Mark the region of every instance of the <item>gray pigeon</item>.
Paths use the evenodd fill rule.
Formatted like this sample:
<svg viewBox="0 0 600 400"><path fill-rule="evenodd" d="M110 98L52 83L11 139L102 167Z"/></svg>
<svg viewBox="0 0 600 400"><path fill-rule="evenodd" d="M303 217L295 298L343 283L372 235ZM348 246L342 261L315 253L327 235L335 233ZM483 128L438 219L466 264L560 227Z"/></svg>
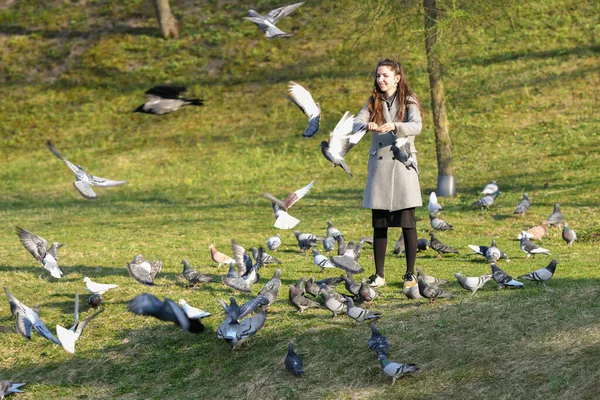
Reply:
<svg viewBox="0 0 600 400"><path fill-rule="evenodd" d="M334 250L336 244L336 240L331 236L327 236L327 237L323 239L323 247L325 251L329 254L330 252Z"/></svg>
<svg viewBox="0 0 600 400"><path fill-rule="evenodd" d="M423 297L420 294L418 285L414 285L409 287L403 288L402 293L409 299L419 299Z"/></svg>
<svg viewBox="0 0 600 400"><path fill-rule="evenodd" d="M198 272L191 267L186 259L182 259L183 269L183 275L186 280L193 285L194 289L198 283L207 283L212 281L212 278L210 276L202 274Z"/></svg>
<svg viewBox="0 0 600 400"><path fill-rule="evenodd" d="M489 274L477 277L466 277L460 273L455 273L454 275L458 281L461 287L472 292L472 296L480 289L484 286L486 282L492 279L492 274Z"/></svg>
<svg viewBox="0 0 600 400"><path fill-rule="evenodd" d="M472 245L468 245L469 248L475 252L471 254L473 255L477 254L487 258L486 253L487 255L488 249L491 247L483 245L482 246ZM506 259L507 262L511 261L510 260L507 254L500 250L500 259Z"/></svg>
<svg viewBox="0 0 600 400"><path fill-rule="evenodd" d="M266 307L269 303L269 299L262 295L258 295L245 303L240 307L234 297L230 297L230 303L228 306L222 299L217 299L218 303L222 306L225 312L226 316L231 322L235 322L240 323L242 320L260 307Z"/></svg>
<svg viewBox="0 0 600 400"><path fill-rule="evenodd" d="M471 204L471 206L475 208L478 207L482 208L489 209L490 206L492 206L495 200L500 193L500 191L497 191L491 194L488 194L476 201Z"/></svg>
<svg viewBox="0 0 600 400"><path fill-rule="evenodd" d="M22 303L4 287L4 290L10 305L11 312L16 318L16 328L19 334L27 339L31 339L31 334L32 328L40 335L56 344L61 344L59 340L55 338L38 316L38 313Z"/></svg>
<svg viewBox="0 0 600 400"><path fill-rule="evenodd" d="M419 238L417 241L417 252L426 251L430 248L430 241L425 238Z"/></svg>
<svg viewBox="0 0 600 400"><path fill-rule="evenodd" d="M173 86L161 85L151 88L145 92L146 98L146 102L135 109L134 112L138 112L157 115L161 115L176 111L182 107L187 105L202 106L204 100L192 98L183 98L179 96L188 89L183 86Z"/></svg>
<svg viewBox="0 0 600 400"><path fill-rule="evenodd" d="M495 192L499 191L499 188L495 180L493 180L493 181L487 184L484 188L481 193L485 195L489 194L493 194Z"/></svg>
<svg viewBox="0 0 600 400"><path fill-rule="evenodd" d="M348 292L354 296L358 296L361 285L361 284L354 281L351 277L351 275L347 276L341 275L340 277L342 278L345 284L345 287Z"/></svg>
<svg viewBox="0 0 600 400"><path fill-rule="evenodd" d="M246 317L252 312L258 309L258 307L268 304L268 299L260 295L246 303L239 308L234 298L230 298L230 304L228 307L222 300L218 299L225 311L225 316L224 320L219 326L217 330L217 338L226 340L232 347L233 351L245 340L254 335L263 327L267 317L267 313L263 310L259 310L251 317Z"/></svg>
<svg viewBox="0 0 600 400"><path fill-rule="evenodd" d="M134 257L133 261L127 264L127 268L129 272L130 276L140 283L148 285L154 285L154 280L157 274L161 271L162 267L162 262L159 260L152 262L146 259L142 254L139 254Z"/></svg>
<svg viewBox="0 0 600 400"><path fill-rule="evenodd" d="M500 268L494 262L489 266L491 266L492 276L494 280L498 283L499 289L501 289L506 286L510 288L511 287L522 288L524 287L523 283L518 281L513 278Z"/></svg>
<svg viewBox="0 0 600 400"><path fill-rule="evenodd" d="M325 278L318 281L316 283L319 285L335 286L343 281L340 276L335 276L333 277Z"/></svg>
<svg viewBox="0 0 600 400"><path fill-rule="evenodd" d="M429 299L429 303L434 303L437 298L447 298L452 296L451 293L444 291L444 289L438 286L434 286L428 285L422 277L418 277L418 285L419 293L421 297Z"/></svg>
<svg viewBox="0 0 600 400"><path fill-rule="evenodd" d="M322 272L327 268L333 268L337 267L329 260L329 258L319 253L318 249L313 249L313 261L315 265L321 268L321 272Z"/></svg>
<svg viewBox="0 0 600 400"><path fill-rule="evenodd" d="M352 174L344 159L344 157L364 135L368 131L365 129L353 134L352 132L354 120L354 116L347 111L346 111L332 132L330 133L329 142L325 141L321 141L321 147L322 153L327 160L331 163L333 167L339 166L346 172L348 176L352 177Z"/></svg>
<svg viewBox="0 0 600 400"><path fill-rule="evenodd" d="M281 264L282 262L270 255L263 251L262 254L262 263L263 265L272 264ZM259 250L255 247L251 247L250 250L255 260L259 259L258 258Z"/></svg>
<svg viewBox="0 0 600 400"><path fill-rule="evenodd" d="M380 333L374 325L370 324L372 334L370 338L367 343L369 348L370 349L379 355L380 354L387 356L389 352L389 345L386 337Z"/></svg>
<svg viewBox="0 0 600 400"><path fill-rule="evenodd" d="M285 363L286 369L296 376L300 375L304 373L302 360L298 354L294 351L293 346L290 341L288 344L288 351L285 359Z"/></svg>
<svg viewBox="0 0 600 400"><path fill-rule="evenodd" d="M378 293L373 287L371 287L366 278L363 278L359 289L359 293L358 293L361 300L367 302L371 302L376 298L377 298L379 294Z"/></svg>
<svg viewBox="0 0 600 400"><path fill-rule="evenodd" d="M244 247L243 247L232 238L232 246L233 258L235 262L235 266L237 267L237 273L239 277L244 276L247 272L252 266L252 262L251 258L248 263L249 257Z"/></svg>
<svg viewBox="0 0 600 400"><path fill-rule="evenodd" d="M405 165L406 168L410 170L412 168L416 172L419 177L420 175L417 165L416 160L412 155L411 151L410 142L407 141L403 144L397 147L395 143L391 146L390 150L393 154L393 159L398 161Z"/></svg>
<svg viewBox="0 0 600 400"><path fill-rule="evenodd" d="M452 230L453 228L454 227L443 220L431 214L429 214L430 222L431 227L436 230L439 231Z"/></svg>
<svg viewBox="0 0 600 400"><path fill-rule="evenodd" d="M77 292L75 295L74 316L74 324L71 328L67 329L59 325L56 325L57 336L63 347L68 353L74 354L75 350L75 342L78 340L87 324L94 318L106 309L102 309L89 316L80 322L79 319L79 300Z"/></svg>
<svg viewBox="0 0 600 400"><path fill-rule="evenodd" d="M348 316L353 319L356 323L360 323L366 320L376 320L382 317L381 313L367 310L359 307L355 306L353 301L351 297L346 296L347 301L346 308L346 312Z"/></svg>
<svg viewBox="0 0 600 400"><path fill-rule="evenodd" d="M501 257L502 253L496 244L496 240L494 239L491 244L491 245L487 250L485 254L486 260L490 263L494 263L498 261Z"/></svg>
<svg viewBox="0 0 600 400"><path fill-rule="evenodd" d="M335 238L338 246L337 255L343 255L346 253L348 246L344 239L342 235L340 235Z"/></svg>
<svg viewBox="0 0 600 400"><path fill-rule="evenodd" d="M162 321L168 322L172 322L179 326L185 331L192 333L201 333L204 329L204 325L196 318L189 318L183 309L175 302L167 298L161 301L154 295L147 293L143 293L130 300L127 304L127 310L137 315L152 316Z"/></svg>
<svg viewBox="0 0 600 400"><path fill-rule="evenodd" d="M302 138L306 139L313 138L316 134L320 126L321 110L319 104L315 102L310 92L296 82L290 81L288 86L289 96L284 96L287 98L300 108L300 110L308 117L308 125L303 133Z"/></svg>
<svg viewBox="0 0 600 400"><path fill-rule="evenodd" d="M396 254L401 255L405 253L405 245L404 240L402 232L399 237L395 243L393 253Z"/></svg>
<svg viewBox="0 0 600 400"><path fill-rule="evenodd" d="M358 274L364 272L364 269L356 262L354 258L350 256L343 255L341 256L334 256L330 258L331 263L339 268L348 273L354 274Z"/></svg>
<svg viewBox="0 0 600 400"><path fill-rule="evenodd" d="M27 383L14 383L10 381L6 380L0 380L0 399L6 398L4 397L13 393L23 393L23 391L19 389L22 386L26 384Z"/></svg>
<svg viewBox="0 0 600 400"><path fill-rule="evenodd" d="M303 296L302 290L297 288L293 285L289 285L289 299L291 304L298 309L299 312L303 312L305 310L309 308L319 308L320 304L314 301Z"/></svg>
<svg viewBox="0 0 600 400"><path fill-rule="evenodd" d="M515 212L514 210L514 215L518 215L525 216L526 212L530 209L531 204L527 193L523 193L523 195L522 199L516 207Z"/></svg>
<svg viewBox="0 0 600 400"><path fill-rule="evenodd" d="M332 221L327 221L327 237L331 237L335 240L338 236L342 236L341 232L334 226Z"/></svg>
<svg viewBox="0 0 600 400"><path fill-rule="evenodd" d="M575 231L568 227L568 223L564 222L562 233L562 237L565 242L571 247L573 243L577 238Z"/></svg>
<svg viewBox="0 0 600 400"><path fill-rule="evenodd" d="M99 307L103 302L103 300L102 295L98 294L92 294L88 299L88 303L90 306L91 307L95 309Z"/></svg>
<svg viewBox="0 0 600 400"><path fill-rule="evenodd" d="M559 203L555 203L554 206L554 210L552 214L546 220L549 225L554 226L560 226L564 221L564 217L560 209Z"/></svg>
<svg viewBox="0 0 600 400"><path fill-rule="evenodd" d="M392 378L392 385L394 385L396 380L404 375L418 371L420 369L414 364L402 364L389 361L385 354L379 354L378 358L381 364L384 373Z"/></svg>
<svg viewBox="0 0 600 400"><path fill-rule="evenodd" d="M59 279L61 278L63 274L58 265L58 255L57 250L64 245L62 243L54 242L48 249L48 243L45 239L17 226L16 228L16 232L23 245L37 261L39 261L52 277Z"/></svg>
<svg viewBox="0 0 600 400"><path fill-rule="evenodd" d="M251 292L249 284L244 278L240 277L235 267L235 263L231 263L227 275L223 276L222 279L223 284L237 291L249 293Z"/></svg>
<svg viewBox="0 0 600 400"><path fill-rule="evenodd" d="M459 252L451 247L445 244L435 237L434 233L430 231L430 244L431 248L437 252L438 254L437 258L439 259L444 254L452 253L457 254L459 254Z"/></svg>
<svg viewBox="0 0 600 400"><path fill-rule="evenodd" d="M92 175L88 173L79 165L75 165L62 156L54 147L50 141L48 141L47 146L53 154L63 161L75 175L76 181L73 183L75 187L81 195L83 197L88 200L97 200L97 196L91 186L106 187L118 186L126 183L126 180L119 181L111 180Z"/></svg>
<svg viewBox="0 0 600 400"><path fill-rule="evenodd" d="M265 296L268 300L268 306L274 303L277 297L280 288L282 284L280 277L282 270L277 268L274 273L272 278L266 283L259 293L261 295Z"/></svg>
<svg viewBox="0 0 600 400"><path fill-rule="evenodd" d="M523 251L527 254L527 258L533 255L534 259L536 254L543 254L550 255L549 250L543 248L529 240L525 231L521 232L520 246Z"/></svg>
<svg viewBox="0 0 600 400"><path fill-rule="evenodd" d="M437 286L442 285L448 283L448 281L446 280L435 277L428 275L424 272L422 268L417 268L417 277L422 277L428 285Z"/></svg>
<svg viewBox="0 0 600 400"><path fill-rule="evenodd" d="M272 251L277 251L278 249L281 245L281 239L279 234L277 234L267 239L267 248Z"/></svg>
<svg viewBox="0 0 600 400"><path fill-rule="evenodd" d="M443 208L441 204L438 203L438 201L437 196L435 192L431 192L430 195L428 204L428 208L429 214L434 215L438 214Z"/></svg>
<svg viewBox="0 0 600 400"><path fill-rule="evenodd" d="M325 307L332 312L334 319L338 313L342 312L346 312L347 306L342 302L336 299L329 291L324 289L322 292Z"/></svg>
<svg viewBox="0 0 600 400"><path fill-rule="evenodd" d="M304 3L305 1L289 5L272 10L267 15L262 15L253 10L248 10L248 17L243 18L254 23L264 32L266 37L269 39L292 36L291 35L280 30L275 24L282 18L288 15Z"/></svg>
<svg viewBox="0 0 600 400"><path fill-rule="evenodd" d="M316 246L318 240L322 240L322 238L310 233L301 233L298 231L293 231L297 239L298 245L301 251L305 252L311 248Z"/></svg>
<svg viewBox="0 0 600 400"><path fill-rule="evenodd" d="M312 277L306 281L305 286L305 292L315 297L319 296L322 290L320 285L315 282L315 279L316 278ZM330 289L334 291L334 287L330 286L324 285L328 290Z"/></svg>
<svg viewBox="0 0 600 400"><path fill-rule="evenodd" d="M558 261L553 259L548 266L545 267L524 275L519 276L518 279L523 279L530 280L538 282L541 282L544 287L547 291L552 292L552 290L547 288L545 284L548 281L553 277Z"/></svg>
<svg viewBox="0 0 600 400"><path fill-rule="evenodd" d="M306 195L310 190L314 184L314 178L310 183L288 195L283 201L268 192L264 192L262 196L271 201L273 207L276 220L273 226L279 229L292 229L299 223L298 219L292 216L287 213L291 207Z"/></svg>

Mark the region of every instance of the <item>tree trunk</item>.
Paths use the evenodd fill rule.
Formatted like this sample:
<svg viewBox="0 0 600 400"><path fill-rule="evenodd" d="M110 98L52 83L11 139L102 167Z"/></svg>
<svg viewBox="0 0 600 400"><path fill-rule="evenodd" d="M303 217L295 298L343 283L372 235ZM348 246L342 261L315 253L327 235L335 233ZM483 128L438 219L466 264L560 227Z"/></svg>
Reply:
<svg viewBox="0 0 600 400"><path fill-rule="evenodd" d="M155 7L160 28L162 32L164 38L178 38L179 33L176 19L173 15L170 7L169 0L153 0Z"/></svg>
<svg viewBox="0 0 600 400"><path fill-rule="evenodd" d="M438 183L436 193L440 196L454 196L456 192L454 177L450 137L448 131L448 124L444 99L444 91L443 87L441 65L439 59L439 54L436 47L437 39L437 31L438 11L435 0L423 0L425 15L424 19L425 25L425 41L430 85L431 105L436 141L436 147L438 166Z"/></svg>

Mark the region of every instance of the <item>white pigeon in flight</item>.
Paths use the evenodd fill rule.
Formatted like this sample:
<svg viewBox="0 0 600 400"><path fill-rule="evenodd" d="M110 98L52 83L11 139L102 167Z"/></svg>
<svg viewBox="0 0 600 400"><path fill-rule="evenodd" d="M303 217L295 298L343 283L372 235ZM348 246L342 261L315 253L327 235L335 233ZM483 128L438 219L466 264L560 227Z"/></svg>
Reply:
<svg viewBox="0 0 600 400"><path fill-rule="evenodd" d="M290 81L288 86L289 96L284 96L287 98L299 107L308 119L308 125L301 137L307 139L314 137L318 130L320 125L321 111L319 104L315 102L310 92L296 82Z"/></svg>
<svg viewBox="0 0 600 400"><path fill-rule="evenodd" d="M48 249L48 243L45 239L17 226L16 228L16 232L20 240L24 246L36 260L42 263L44 268L50 273L53 278L60 279L63 274L58 265L58 248L62 247L63 243L54 242Z"/></svg>
<svg viewBox="0 0 600 400"><path fill-rule="evenodd" d="M300 221L296 218L288 214L289 207L291 207L308 193L314 184L314 179L309 184L295 191L289 195L283 200L281 200L267 192L263 192L263 196L271 201L273 207L275 219L274 227L281 229L293 229Z"/></svg>
<svg viewBox="0 0 600 400"><path fill-rule="evenodd" d="M303 4L305 1L285 6L272 10L267 15L262 15L253 10L248 10L248 16L243 18L256 24L265 34L268 39L291 36L291 35L279 29L275 24L282 18L288 15Z"/></svg>
<svg viewBox="0 0 600 400"><path fill-rule="evenodd" d="M344 157L352 147L360 141L367 131L365 128L353 134L354 116L347 111L346 111L334 129L330 134L329 142L325 141L321 141L321 149L324 156L327 160L331 162L333 167L339 166L351 177L353 176L344 159Z"/></svg>

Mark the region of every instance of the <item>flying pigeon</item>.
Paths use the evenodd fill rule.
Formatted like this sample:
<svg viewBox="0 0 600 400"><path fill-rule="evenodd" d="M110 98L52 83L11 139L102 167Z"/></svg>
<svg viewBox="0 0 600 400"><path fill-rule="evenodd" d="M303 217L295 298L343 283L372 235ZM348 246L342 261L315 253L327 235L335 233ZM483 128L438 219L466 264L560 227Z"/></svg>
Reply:
<svg viewBox="0 0 600 400"><path fill-rule="evenodd" d="M417 268L417 277L422 277L427 284L433 286L437 286L442 285L448 283L448 281L446 280L435 277L428 275L424 272L422 268Z"/></svg>
<svg viewBox="0 0 600 400"><path fill-rule="evenodd" d="M301 312L309 308L316 308L320 307L320 304L314 301L303 296L302 289L298 289L293 285L289 285L289 299L291 304Z"/></svg>
<svg viewBox="0 0 600 400"><path fill-rule="evenodd" d="M267 313L263 310L258 310L252 317L247 317L251 312L256 311L259 307L268 303L268 299L263 296L258 296L238 308L233 296L228 307L223 301L219 301L225 311L225 317L223 321L219 326L217 330L217 338L226 340L232 347L233 351L245 340L253 336L263 327L267 317Z"/></svg>
<svg viewBox="0 0 600 400"><path fill-rule="evenodd" d="M558 261L553 259L548 266L545 267L524 275L519 276L518 279L523 279L530 280L538 282L541 282L544 287L547 291L552 292L552 290L546 287L545 282L549 281L553 276L555 272L556 266L558 263Z"/></svg>
<svg viewBox="0 0 600 400"><path fill-rule="evenodd" d="M286 369L296 376L300 375L304 373L302 360L298 354L294 351L293 346L290 341L288 344L288 351L285 359L285 363Z"/></svg>
<svg viewBox="0 0 600 400"><path fill-rule="evenodd" d="M232 263L231 262L228 273L222 277L222 281L224 285L229 287L237 291L250 293L251 292L249 284L243 277L239 276L238 272L236 269L236 264Z"/></svg>
<svg viewBox="0 0 600 400"><path fill-rule="evenodd" d="M417 277L419 294L421 295L421 297L429 299L429 303L434 303L437 298L447 298L452 296L451 293L444 291L444 289L439 286L434 286L428 285L422 277Z"/></svg>
<svg viewBox="0 0 600 400"><path fill-rule="evenodd" d="M332 264L346 272L352 274L358 274L364 272L364 268L361 267L354 258L354 257L348 254L348 252L344 255L329 257Z"/></svg>
<svg viewBox="0 0 600 400"><path fill-rule="evenodd" d="M308 125L301 137L305 139L313 138L316 134L320 126L321 110L319 104L314 101L310 92L296 82L290 81L288 86L289 96L284 96L287 98L300 108L303 113L308 117Z"/></svg>
<svg viewBox="0 0 600 400"><path fill-rule="evenodd" d="M540 225L531 228L526 231L525 232L526 237L531 240L541 240L543 236L547 234L548 230L547 226L548 224L546 220L540 221ZM516 238L520 240L522 237L522 232Z"/></svg>
<svg viewBox="0 0 600 400"><path fill-rule="evenodd" d="M435 237L434 233L430 232L430 247L438 253L438 260L443 254L452 253L459 254L459 252L451 247L445 244Z"/></svg>
<svg viewBox="0 0 600 400"><path fill-rule="evenodd" d="M560 226L564 221L564 217L561 211L560 210L559 203L555 203L554 206L554 210L552 214L546 220L549 225L554 226Z"/></svg>
<svg viewBox="0 0 600 400"><path fill-rule="evenodd" d="M348 247L342 235L340 235L335 238L338 247L337 254L338 255L344 255L346 252Z"/></svg>
<svg viewBox="0 0 600 400"><path fill-rule="evenodd" d="M183 269L183 275L186 280L195 288L197 284L202 283L207 283L212 281L212 278L210 276L202 274L198 272L191 267L186 259L182 259Z"/></svg>
<svg viewBox="0 0 600 400"><path fill-rule="evenodd" d="M321 268L321 272L322 272L327 268L333 268L337 267L329 260L329 258L319 253L318 249L313 249L313 260L315 265Z"/></svg>
<svg viewBox="0 0 600 400"><path fill-rule="evenodd" d="M362 138L366 133L368 131L365 129L353 134L353 130L354 116L347 111L346 111L332 132L330 133L329 142L325 141L321 141L321 147L322 153L327 160L330 161L333 167L339 166L346 172L348 176L352 177L352 174L344 159L344 157Z"/></svg>
<svg viewBox="0 0 600 400"><path fill-rule="evenodd" d="M246 275L247 271L252 267L252 261L249 257L244 247L243 247L233 239L232 241L233 262L237 268L237 273L239 277ZM231 261L230 264L231 267Z"/></svg>
<svg viewBox="0 0 600 400"><path fill-rule="evenodd" d="M347 301L346 308L346 312L348 316L353 319L356 323L360 323L366 320L376 320L382 317L381 313L367 310L359 307L355 306L353 301L351 297L346 296Z"/></svg>
<svg viewBox="0 0 600 400"><path fill-rule="evenodd" d="M342 302L336 299L329 291L324 289L322 292L325 307L332 312L334 319L338 313L342 312L346 312L347 306Z"/></svg>
<svg viewBox="0 0 600 400"><path fill-rule="evenodd" d="M454 275L458 281L461 287L472 292L473 296L479 289L483 287L486 282L492 279L492 274L489 274L478 277L466 277L460 273L455 273Z"/></svg>
<svg viewBox="0 0 600 400"><path fill-rule="evenodd" d="M484 188L481 193L485 195L489 194L493 194L495 192L499 191L499 188L495 180L490 183L487 184Z"/></svg>
<svg viewBox="0 0 600 400"><path fill-rule="evenodd" d="M280 288L282 284L280 277L282 270L277 268L274 273L272 278L264 285L259 294L267 298L268 300L268 306L274 303L277 297Z"/></svg>
<svg viewBox="0 0 600 400"><path fill-rule="evenodd" d="M430 195L428 205L429 214L431 215L435 215L440 212L443 208L438 202L437 196L435 192L431 192Z"/></svg>
<svg viewBox="0 0 600 400"><path fill-rule="evenodd" d="M289 195L282 201L268 192L264 192L263 196L271 201L273 207L276 220L273 226L279 229L292 229L299 223L298 219L288 214L288 210L308 193L314 184L314 179L309 184L295 191Z"/></svg>
<svg viewBox="0 0 600 400"><path fill-rule="evenodd" d="M263 249L261 245L258 250L256 261L241 277L246 281L249 287L255 283L260 279L260 274L258 273L259 269L263 266L262 258Z"/></svg>
<svg viewBox="0 0 600 400"><path fill-rule="evenodd" d="M304 3L304 1L278 8L271 11L267 15L262 15L253 10L248 10L248 17L243 18L254 23L264 32L266 37L269 39L292 36L290 34L286 33L279 29L275 24L282 18L288 15Z"/></svg>
<svg viewBox="0 0 600 400"><path fill-rule="evenodd" d="M37 261L41 262L44 268L49 272L52 277L59 279L61 278L63 274L58 265L58 255L57 250L64 245L62 243L54 242L48 249L48 243L45 239L17 226L16 228L16 232L23 245Z"/></svg>
<svg viewBox="0 0 600 400"><path fill-rule="evenodd" d="M166 298L162 301L153 295L148 293L143 293L131 299L127 304L127 309L137 315L152 316L160 320L167 322L172 322L179 326L185 331L192 333L201 333L205 328L198 318L190 319L182 308L170 299Z"/></svg>
<svg viewBox="0 0 600 400"><path fill-rule="evenodd" d="M6 380L0 380L0 399L6 398L4 397L13 393L23 393L23 391L19 389L22 386L26 384L27 383L14 383L10 381Z"/></svg>
<svg viewBox="0 0 600 400"><path fill-rule="evenodd" d="M392 378L392 385L394 385L396 380L404 375L418 371L419 367L414 364L402 364L389 361L385 354L379 354L378 358L381 364L384 373Z"/></svg>
<svg viewBox="0 0 600 400"><path fill-rule="evenodd" d="M342 282L343 281L340 276L333 276L335 277L330 277L322 279L315 282L319 285L334 286Z"/></svg>
<svg viewBox="0 0 600 400"><path fill-rule="evenodd" d="M412 155L410 146L410 142L407 141L403 144L397 147L395 143L390 147L390 151L392 151L393 155L393 159L398 161L405 165L407 169L412 169L416 172L419 177L420 175L417 166L416 159Z"/></svg>
<svg viewBox="0 0 600 400"><path fill-rule="evenodd" d="M443 220L431 214L429 214L430 222L431 227L437 231L452 230L453 228L454 227Z"/></svg>
<svg viewBox="0 0 600 400"><path fill-rule="evenodd" d="M211 253L211 259L218 264L217 268L219 268L222 264L228 265L232 262L236 262L233 258L226 255L217 250L214 244L210 243L212 244L209 244L209 248Z"/></svg>
<svg viewBox="0 0 600 400"><path fill-rule="evenodd" d="M263 265L270 264L281 264L281 261L280 261L272 256L263 251L262 254L262 261ZM259 253L259 252L257 248L255 247L251 247L250 249L253 256L256 261Z"/></svg>
<svg viewBox="0 0 600 400"><path fill-rule="evenodd" d="M387 356L389 352L389 345L386 337L380 333L374 325L370 324L372 334L370 338L367 343L369 348L370 349L379 355L382 354L385 356Z"/></svg>
<svg viewBox="0 0 600 400"><path fill-rule="evenodd" d="M86 285L86 289L91 293L93 294L97 294L101 295L108 291L109 290L118 287L118 285L114 284L105 284L93 282L89 277L85 277L83 281L84 281Z"/></svg>
<svg viewBox="0 0 600 400"><path fill-rule="evenodd" d="M4 287L4 290L10 305L11 312L16 318L16 328L19 334L20 334L27 339L31 339L31 334L32 328L40 335L56 344L61 344L59 340L55 338L38 316L37 312L22 303Z"/></svg>
<svg viewBox="0 0 600 400"><path fill-rule="evenodd" d="M575 231L568 227L568 223L564 222L562 233L562 237L564 241L569 245L567 246L572 246L573 243L577 238Z"/></svg>
<svg viewBox="0 0 600 400"><path fill-rule="evenodd" d="M91 186L106 187L118 186L126 183L126 180L119 181L111 180L92 175L88 173L79 165L75 165L62 156L56 149L48 139L47 146L53 154L63 161L75 175L76 180L73 184L80 194L83 197L88 200L97 200L97 196Z"/></svg>
<svg viewBox="0 0 600 400"><path fill-rule="evenodd" d="M277 250L281 245L281 239L279 234L277 234L273 236L268 238L266 244L268 249L272 251L277 251Z"/></svg>
<svg viewBox="0 0 600 400"><path fill-rule="evenodd" d="M523 251L527 254L527 258L533 255L534 258L536 254L543 254L550 255L549 250L545 249L534 243L528 239L525 231L521 232L520 246Z"/></svg>
<svg viewBox="0 0 600 400"><path fill-rule="evenodd" d="M500 191L497 191L491 194L487 194L483 197L476 201L471 204L471 206L475 208L478 207L489 209L490 206L492 206L495 200L500 193Z"/></svg>
<svg viewBox="0 0 600 400"><path fill-rule="evenodd" d="M132 277L137 281L142 284L150 285L154 285L154 280L157 274L161 271L162 267L162 262L159 260L152 262L146 259L142 254L139 254L134 257L133 261L127 264L127 268L131 277Z"/></svg>
<svg viewBox="0 0 600 400"><path fill-rule="evenodd" d="M230 297L230 303L228 306L222 299L217 299L218 303L222 306L226 314L226 316L231 322L235 322L240 323L242 320L260 307L267 306L269 301L265 296L258 295L245 303L240 307L234 297Z"/></svg>
<svg viewBox="0 0 600 400"><path fill-rule="evenodd" d="M94 318L106 309L102 309L89 316L80 322L79 319L79 300L77 292L75 295L74 314L74 324L71 328L67 329L59 325L56 326L56 330L58 338L64 349L73 355L75 351L75 342L78 340L87 324Z"/></svg>
<svg viewBox="0 0 600 400"><path fill-rule="evenodd" d="M505 286L510 287L522 288L524 287L523 283L518 281L513 278L500 268L494 262L489 266L491 266L492 276L494 280L498 283L499 289L501 289Z"/></svg>
<svg viewBox="0 0 600 400"><path fill-rule="evenodd" d="M134 112L138 112L157 115L161 115L176 111L182 107L187 105L202 106L204 100L192 98L183 98L179 96L188 89L183 86L170 86L162 85L151 88L145 92L146 98L146 102L135 109Z"/></svg>
<svg viewBox="0 0 600 400"><path fill-rule="evenodd" d="M530 209L530 201L527 193L523 193L523 195L522 199L516 207L515 212L514 210L514 215L519 215L524 216L526 212Z"/></svg>
<svg viewBox="0 0 600 400"><path fill-rule="evenodd" d="M205 318L211 315L212 314L208 312L191 306L183 299L178 300L178 304L182 309L185 313L188 318L191 319L200 319Z"/></svg>

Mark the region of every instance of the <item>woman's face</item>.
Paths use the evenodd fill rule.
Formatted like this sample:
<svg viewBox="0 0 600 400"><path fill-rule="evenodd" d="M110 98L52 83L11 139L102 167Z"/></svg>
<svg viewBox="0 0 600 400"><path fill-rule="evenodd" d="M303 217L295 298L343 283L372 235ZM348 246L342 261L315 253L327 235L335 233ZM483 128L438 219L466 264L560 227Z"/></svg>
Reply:
<svg viewBox="0 0 600 400"><path fill-rule="evenodd" d="M390 67L386 66L381 66L377 68L376 77L376 81L381 91L388 95L392 95L396 91L397 85L400 79L400 76L395 74Z"/></svg>

